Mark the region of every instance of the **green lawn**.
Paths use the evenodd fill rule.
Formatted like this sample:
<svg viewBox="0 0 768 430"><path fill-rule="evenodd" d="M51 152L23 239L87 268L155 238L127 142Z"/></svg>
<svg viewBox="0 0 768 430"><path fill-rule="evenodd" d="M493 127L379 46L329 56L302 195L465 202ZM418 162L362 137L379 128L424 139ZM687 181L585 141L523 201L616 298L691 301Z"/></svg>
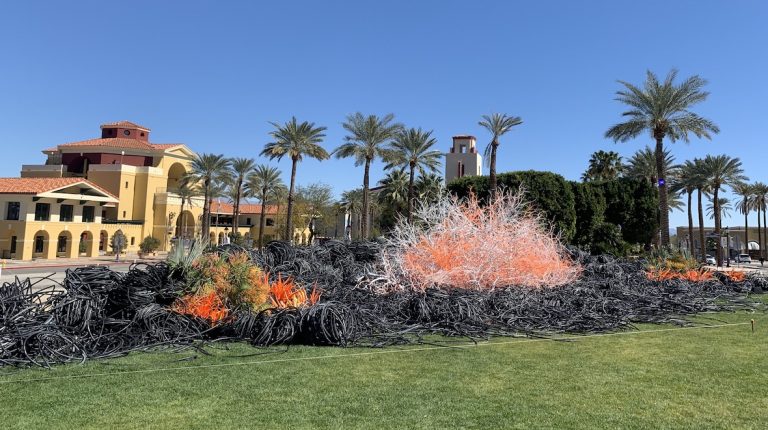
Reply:
<svg viewBox="0 0 768 430"><path fill-rule="evenodd" d="M0 422L3 428L251 428L610 428L768 428L768 314L711 314L696 320L706 324L730 324L756 322L754 335L749 324L678 330L670 326L644 325L639 333L591 337L570 341L540 341L500 338L476 347L442 348L420 345L382 350L298 347L269 349L265 355L247 345L237 344L214 350L214 355L179 361L194 354L152 353L51 369L0 370Z"/></svg>

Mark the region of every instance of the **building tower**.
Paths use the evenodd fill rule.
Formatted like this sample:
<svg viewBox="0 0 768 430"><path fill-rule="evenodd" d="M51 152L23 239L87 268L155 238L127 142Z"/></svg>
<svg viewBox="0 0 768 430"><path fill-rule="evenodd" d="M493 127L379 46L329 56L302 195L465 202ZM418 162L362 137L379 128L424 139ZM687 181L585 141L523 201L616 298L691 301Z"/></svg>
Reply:
<svg viewBox="0 0 768 430"><path fill-rule="evenodd" d="M482 158L478 152L476 146L476 137L468 135L458 135L453 137L453 144L450 152L445 154L445 184L454 179L466 176L478 176L482 174Z"/></svg>

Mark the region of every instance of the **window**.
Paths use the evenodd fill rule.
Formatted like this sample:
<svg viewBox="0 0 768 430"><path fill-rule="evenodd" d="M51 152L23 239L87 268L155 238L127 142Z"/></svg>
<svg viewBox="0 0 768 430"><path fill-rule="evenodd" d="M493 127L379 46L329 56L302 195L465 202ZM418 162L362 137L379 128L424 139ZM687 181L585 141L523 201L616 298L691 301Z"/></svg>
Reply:
<svg viewBox="0 0 768 430"><path fill-rule="evenodd" d="M251 218L247 218L246 221L246 225L249 225L250 226L252 222Z"/></svg>
<svg viewBox="0 0 768 430"><path fill-rule="evenodd" d="M127 181L126 180L124 188L125 187L127 190L129 187L129 182Z"/></svg>
<svg viewBox="0 0 768 430"><path fill-rule="evenodd" d="M94 222L95 220L95 208L92 206L85 206L83 207L82 218L82 222Z"/></svg>
<svg viewBox="0 0 768 430"><path fill-rule="evenodd" d="M10 252L11 254L15 254L16 253L17 245L17 236L13 236L11 237L10 246Z"/></svg>
<svg viewBox="0 0 768 430"><path fill-rule="evenodd" d="M129 136L131 134L129 130L124 130L123 133L125 136Z"/></svg>
<svg viewBox="0 0 768 430"><path fill-rule="evenodd" d="M63 235L58 237L57 250L58 253L65 253L67 249L67 237Z"/></svg>
<svg viewBox="0 0 768 430"><path fill-rule="evenodd" d="M44 251L44 240L45 242L44 236L40 235L35 237L35 241L34 252L37 253L43 253Z"/></svg>
<svg viewBox="0 0 768 430"><path fill-rule="evenodd" d="M35 209L35 221L48 221L50 218L50 204L46 203L37 203Z"/></svg>
<svg viewBox="0 0 768 430"><path fill-rule="evenodd" d="M20 202L8 202L7 211L7 215L6 219L9 220L19 220L20 210Z"/></svg>
<svg viewBox="0 0 768 430"><path fill-rule="evenodd" d="M127 212L125 211L123 211L122 214L123 219L127 218L126 217Z"/></svg>
<svg viewBox="0 0 768 430"><path fill-rule="evenodd" d="M130 245L133 246L135 245L135 237L131 237Z"/></svg>
<svg viewBox="0 0 768 430"><path fill-rule="evenodd" d="M71 205L61 205L60 208L60 221L63 222L72 222L73 220L73 206Z"/></svg>
<svg viewBox="0 0 768 430"><path fill-rule="evenodd" d="M265 222L266 226L274 226L274 219L270 218L267 218Z"/></svg>

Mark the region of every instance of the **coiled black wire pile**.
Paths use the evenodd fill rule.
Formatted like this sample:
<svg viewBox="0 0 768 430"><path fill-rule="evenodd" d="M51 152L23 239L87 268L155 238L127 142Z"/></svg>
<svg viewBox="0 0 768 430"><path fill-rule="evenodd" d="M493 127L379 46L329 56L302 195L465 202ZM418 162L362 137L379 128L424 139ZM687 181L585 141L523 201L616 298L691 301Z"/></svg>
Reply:
<svg viewBox="0 0 768 430"><path fill-rule="evenodd" d="M0 365L50 365L58 363L119 356L130 352L165 347L180 349L199 348L211 340L246 340L257 346L293 344L376 347L422 341L430 334L476 338L492 336L544 336L559 332L590 333L626 328L641 322L684 324L683 316L702 312L756 308L747 295L767 287L763 278L751 277L737 284L726 278L698 283L676 280L659 282L647 280L642 262L628 262L605 256L592 257L573 250L570 255L584 267L581 281L557 288L533 289L511 287L484 292L446 288L378 294L366 287L366 280L376 276L381 245L374 243L346 243L331 241L313 247L297 247L281 242L270 242L262 252L229 245L215 251L224 254L244 252L274 278L290 276L305 287L315 285L323 291L320 302L308 308L271 309L257 313L237 309L225 323L212 327L207 322L171 311L168 306L181 294L186 282L182 271L165 264L134 264L125 275L103 267L86 267L69 270L61 287L38 288L31 281L17 279L0 287Z"/></svg>

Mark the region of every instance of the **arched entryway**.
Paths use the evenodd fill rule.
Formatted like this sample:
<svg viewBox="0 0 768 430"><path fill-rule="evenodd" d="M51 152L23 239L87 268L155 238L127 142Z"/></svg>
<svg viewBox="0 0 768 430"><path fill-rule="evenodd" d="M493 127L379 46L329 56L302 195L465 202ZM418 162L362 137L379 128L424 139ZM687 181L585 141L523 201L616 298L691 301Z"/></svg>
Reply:
<svg viewBox="0 0 768 430"><path fill-rule="evenodd" d="M169 192L173 192L179 187L181 179L187 174L186 169L183 164L176 162L169 168L167 184L167 188Z"/></svg>
<svg viewBox="0 0 768 430"><path fill-rule="evenodd" d="M95 257L98 251L98 243L94 242L94 237L92 232L88 231L85 231L80 234L80 242L78 248L78 255L88 257Z"/></svg>
<svg viewBox="0 0 768 430"><path fill-rule="evenodd" d="M175 237L185 239L193 239L195 232L195 217L190 211L186 210L177 218L176 225Z"/></svg>
<svg viewBox="0 0 768 430"><path fill-rule="evenodd" d="M76 253L77 248L75 248L76 244L74 243L73 238L71 232L67 231L61 231L56 240L56 258L73 258L77 256Z"/></svg>
<svg viewBox="0 0 768 430"><path fill-rule="evenodd" d="M44 259L51 258L55 258L55 248L51 248L49 233L43 230L40 230L33 234L32 240L33 240L32 247L33 245L32 254L33 258L40 258Z"/></svg>
<svg viewBox="0 0 768 430"><path fill-rule="evenodd" d="M100 254L104 254L108 251L109 247L109 236L107 232L107 231L102 230L100 233L100 237L98 250Z"/></svg>
<svg viewBox="0 0 768 430"><path fill-rule="evenodd" d="M220 245L224 243L224 233L222 232L221 231L218 235L218 240L217 244Z"/></svg>

